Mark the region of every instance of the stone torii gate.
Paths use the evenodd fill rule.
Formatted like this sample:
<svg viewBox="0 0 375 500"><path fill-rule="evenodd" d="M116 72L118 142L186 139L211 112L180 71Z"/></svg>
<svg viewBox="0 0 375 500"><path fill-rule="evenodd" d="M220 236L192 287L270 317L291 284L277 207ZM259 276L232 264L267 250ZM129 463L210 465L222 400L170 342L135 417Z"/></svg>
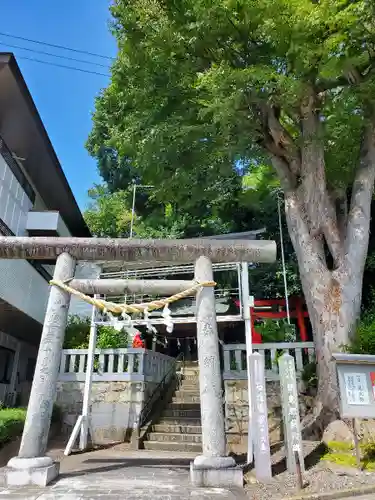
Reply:
<svg viewBox="0 0 375 500"><path fill-rule="evenodd" d="M107 260L129 262L139 261L148 262L166 262L195 263L195 279L200 282L213 282L212 262L253 262L266 263L273 262L276 257L276 245L274 241L240 240L140 240L118 239L29 237L0 237L0 259L25 259L56 260L54 280L62 282L73 280L77 260ZM30 484L45 486L59 475L59 465L45 455L56 388L70 301L70 294L60 288L53 286L50 292L23 434L18 455L9 461L6 476L8 486L18 486ZM194 484L205 486L219 486L242 485L242 469L237 468L233 458L227 456L225 434L215 301L213 287L202 287L197 294L197 329L200 395L201 405L203 454L197 457L191 465L191 479ZM142 281L143 290L167 289L171 293L177 293L192 283L161 281L159 283ZM110 292L113 287L125 287L131 284L121 283L116 284L100 282L100 293ZM82 281L76 284L82 292L90 292Z"/></svg>

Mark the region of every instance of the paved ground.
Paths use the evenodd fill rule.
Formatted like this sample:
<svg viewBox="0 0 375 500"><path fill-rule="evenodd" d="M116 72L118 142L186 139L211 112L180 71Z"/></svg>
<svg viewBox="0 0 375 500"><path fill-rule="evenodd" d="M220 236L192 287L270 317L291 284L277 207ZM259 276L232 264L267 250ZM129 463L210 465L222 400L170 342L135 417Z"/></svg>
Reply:
<svg viewBox="0 0 375 500"><path fill-rule="evenodd" d="M120 499L133 500L218 500L222 499L239 500L246 497L242 491L230 491L222 489L204 489L192 488L189 482L189 463L196 455L162 452L156 452L142 451L134 452L122 450L120 446L116 449L98 451L64 458L61 463L61 475L55 484L44 489L32 488L25 488L9 490L0 486L0 500L116 500Z"/></svg>
<svg viewBox="0 0 375 500"><path fill-rule="evenodd" d="M354 498L356 498L356 500L374 500L374 494L370 495L369 495L358 497L351 497L348 499L348 497L346 497L346 500L349 500Z"/></svg>
<svg viewBox="0 0 375 500"><path fill-rule="evenodd" d="M42 489L32 487L8 490L4 485L2 472L0 468L0 500L165 500L255 500L261 500L265 498L280 498L280 494L271 496L266 495L258 490L255 495L250 490L247 497L243 490L208 489L192 488L189 479L189 470L190 462L195 458L195 454L181 453L141 451L131 451L122 445L112 448L63 458L61 447L57 447L49 452L52 457L61 462L61 473L56 483ZM375 500L375 494L356 498L358 500ZM297 495L294 486L290 491L291 496Z"/></svg>

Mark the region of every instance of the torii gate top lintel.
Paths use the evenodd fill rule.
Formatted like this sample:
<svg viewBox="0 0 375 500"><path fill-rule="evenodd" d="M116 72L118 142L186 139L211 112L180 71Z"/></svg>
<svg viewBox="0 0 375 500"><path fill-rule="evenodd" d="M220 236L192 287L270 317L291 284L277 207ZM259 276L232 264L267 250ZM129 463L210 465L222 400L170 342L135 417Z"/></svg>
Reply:
<svg viewBox="0 0 375 500"><path fill-rule="evenodd" d="M170 239L158 240L117 239L95 238L30 237L7 237L0 237L0 259L32 259L47 260L54 259L64 253L68 253L77 260L105 260L134 262L139 261L192 263L202 256L208 257L212 262L247 262L270 263L274 262L276 258L276 242L269 240L220 240L192 239L174 240Z"/></svg>

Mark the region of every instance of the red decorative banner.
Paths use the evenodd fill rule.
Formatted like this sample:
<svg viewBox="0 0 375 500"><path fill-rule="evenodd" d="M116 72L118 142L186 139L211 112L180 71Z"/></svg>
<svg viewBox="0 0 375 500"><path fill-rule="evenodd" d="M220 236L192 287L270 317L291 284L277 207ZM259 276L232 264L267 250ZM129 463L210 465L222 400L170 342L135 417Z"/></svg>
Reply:
<svg viewBox="0 0 375 500"><path fill-rule="evenodd" d="M372 390L374 398L375 400L375 372L370 372L370 376L372 388Z"/></svg>

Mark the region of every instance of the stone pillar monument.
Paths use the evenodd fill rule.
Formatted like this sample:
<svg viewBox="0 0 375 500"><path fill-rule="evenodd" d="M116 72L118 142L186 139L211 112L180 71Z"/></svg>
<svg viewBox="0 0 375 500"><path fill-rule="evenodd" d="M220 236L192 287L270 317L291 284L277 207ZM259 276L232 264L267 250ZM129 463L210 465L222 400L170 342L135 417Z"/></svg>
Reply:
<svg viewBox="0 0 375 500"><path fill-rule="evenodd" d="M18 456L13 458L9 461L6 476L7 484L19 486L31 484L44 486L53 480L59 474L59 464L53 462L51 458L45 456L52 413L61 358L61 354L67 321L70 299L70 294L57 287L52 287L50 291L45 320L42 333L28 409L19 452ZM62 253L57 259L55 268L54 279L63 281L74 277L75 260L67 253Z"/></svg>
<svg viewBox="0 0 375 500"><path fill-rule="evenodd" d="M250 366L251 386L253 413L254 454L256 480L264 482L270 481L272 477L271 458L269 438L268 416L265 371L265 361L263 356L258 351L249 355Z"/></svg>
<svg viewBox="0 0 375 500"><path fill-rule="evenodd" d="M282 407L284 426L284 437L288 470L292 473L297 473L297 466L295 453L297 453L302 473L304 470L304 457L302 445L302 440L299 409L297 383L296 379L295 360L289 353L284 353L278 360L280 379Z"/></svg>
<svg viewBox="0 0 375 500"><path fill-rule="evenodd" d="M243 486L243 474L241 468L237 468L233 458L227 456L224 420L222 379L220 370L219 343L217 328L214 289L210 287L204 287L197 293L197 333L200 395L201 409L203 454L197 457L191 465L191 479L194 485L199 486L221 487L228 486ZM195 272L195 279L201 281L213 281L213 274L211 261L205 257L201 257L196 261Z"/></svg>

